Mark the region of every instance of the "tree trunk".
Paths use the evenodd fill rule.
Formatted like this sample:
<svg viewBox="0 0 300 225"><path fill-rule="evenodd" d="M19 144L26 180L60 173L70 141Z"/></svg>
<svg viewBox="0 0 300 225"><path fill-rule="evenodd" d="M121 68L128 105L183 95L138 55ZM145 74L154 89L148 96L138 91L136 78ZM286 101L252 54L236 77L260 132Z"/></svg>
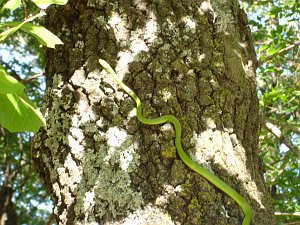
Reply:
<svg viewBox="0 0 300 225"><path fill-rule="evenodd" d="M13 178L14 176L11 170L11 164L10 160L8 156L7 148L4 143L1 149L4 151L1 153L6 155L6 161L4 166L3 171L0 183L2 183L0 186L0 225L16 225L18 222L18 218L17 216L15 203L13 201ZM0 137L4 139L5 135L1 132Z"/></svg>
<svg viewBox="0 0 300 225"><path fill-rule="evenodd" d="M16 212L16 208L14 203L12 200L12 188L10 187L0 186L0 225L16 225L18 221L17 213Z"/></svg>
<svg viewBox="0 0 300 225"><path fill-rule="evenodd" d="M241 224L244 216L239 206L228 196L184 164L177 155L174 143L174 130L170 124L158 125L145 125L138 121L133 112L134 102L101 67L98 62L99 58L105 59L115 68L119 77L141 98L143 105L143 115L149 119L168 114L176 116L181 123L183 148L193 159L213 172L248 200L254 212L252 224L274 224L268 196L264 183L258 156L258 103L255 78L256 61L246 17L237 0L218 1L131 0L70 0L66 6L52 6L47 12L48 16L45 20L45 26L60 37L65 45L46 51L46 80L47 86L44 108L48 126L36 135L33 147L33 157L40 173L43 177L55 203L58 224Z"/></svg>

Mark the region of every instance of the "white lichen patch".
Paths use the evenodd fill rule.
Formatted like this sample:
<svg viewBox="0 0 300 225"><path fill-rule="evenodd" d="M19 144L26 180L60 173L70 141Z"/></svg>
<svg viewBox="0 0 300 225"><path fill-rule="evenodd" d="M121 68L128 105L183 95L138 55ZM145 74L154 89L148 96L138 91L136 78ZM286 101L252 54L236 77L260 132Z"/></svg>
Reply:
<svg viewBox="0 0 300 225"><path fill-rule="evenodd" d="M81 129L77 127L71 127L70 129L70 133L74 139L76 139L79 143L83 141L84 137L84 135L82 129Z"/></svg>
<svg viewBox="0 0 300 225"><path fill-rule="evenodd" d="M187 16L188 17L184 17L183 20L188 28L193 32L195 32L196 26L196 22L194 21L193 20L191 17Z"/></svg>
<svg viewBox="0 0 300 225"><path fill-rule="evenodd" d="M103 128L105 124L104 121L105 121L103 117L101 117L96 121L96 125L100 128Z"/></svg>
<svg viewBox="0 0 300 225"><path fill-rule="evenodd" d="M47 167L54 167L50 172L50 177L51 181L57 181L53 188L58 200L57 208L63 204L67 204L66 208L70 207L74 207L74 212L77 218L84 216L89 220L81 222L88 224L98 216L113 216L124 215L141 207L143 200L141 192L136 191L131 188L131 180L130 173L136 169L139 163L139 156L136 152L133 137L118 127L110 127L106 133L97 130L101 127L106 126L103 119L96 116L89 104L88 97L81 89L77 89L75 95L77 100L72 109L78 113L69 114L63 111L61 106L68 100L69 96L63 95L62 92L64 85L60 76L53 77L53 87L48 91L47 95L52 101L52 106L48 112L48 125L46 133L48 137L45 142L45 146L51 151L52 158L48 158L46 154L42 154L42 158ZM107 105L107 110L114 114L118 114L118 107L114 101L104 103L100 102ZM97 152L93 149L88 148L86 145L92 146L93 139L86 139L86 134L93 134ZM60 211L60 216L62 221L66 221L66 214ZM65 146L71 146L67 149ZM96 215L95 211L100 213Z"/></svg>
<svg viewBox="0 0 300 225"><path fill-rule="evenodd" d="M68 171L69 177L69 184L79 184L81 180L82 170L81 166L77 166L75 161L72 158L71 154L69 153L66 158L64 164L64 169L65 167Z"/></svg>
<svg viewBox="0 0 300 225"><path fill-rule="evenodd" d="M65 185L67 185L69 181L68 179L69 177L67 173L66 172L65 168L61 167L56 169L58 170L57 171L59 179L59 183L64 186Z"/></svg>
<svg viewBox="0 0 300 225"><path fill-rule="evenodd" d="M60 224L67 224L68 219L67 218L68 213L67 209L64 209L63 212L60 213L58 217L59 217Z"/></svg>
<svg viewBox="0 0 300 225"><path fill-rule="evenodd" d="M118 63L117 70L118 72L118 67L122 68L126 66L128 65L126 64L133 62L133 57L130 53L129 51L124 51L126 52L119 52L118 55L119 60Z"/></svg>
<svg viewBox="0 0 300 225"><path fill-rule="evenodd" d="M86 192L85 194L83 208L84 206L84 212L85 212L89 211L94 205L95 203L94 196L95 198L94 193L93 191L88 191L90 192Z"/></svg>
<svg viewBox="0 0 300 225"><path fill-rule="evenodd" d="M215 129L217 127L215 121L211 118L206 118L205 123L206 123L206 127L208 127L210 129Z"/></svg>
<svg viewBox="0 0 300 225"><path fill-rule="evenodd" d="M170 98L171 100L172 94L170 91L164 90L162 94L164 95L162 97L164 101L168 101Z"/></svg>
<svg viewBox="0 0 300 225"><path fill-rule="evenodd" d="M122 52L122 51L118 53L118 59L119 57L118 63L116 67L116 72L118 76L119 79L123 80L124 77L129 71L128 67L129 63L133 62L133 57L131 53L127 50Z"/></svg>
<svg viewBox="0 0 300 225"><path fill-rule="evenodd" d="M166 213L159 207L148 204L147 206L142 209L136 210L124 219L121 224L124 225L152 225L156 224L163 225L172 225L176 224L172 221L171 216ZM108 222L104 224L106 225L110 225L110 223Z"/></svg>
<svg viewBox="0 0 300 225"><path fill-rule="evenodd" d="M134 56L141 52L141 51L145 51L148 52L149 50L149 49L144 40L140 38L135 38L131 41L131 45L130 49L132 52Z"/></svg>
<svg viewBox="0 0 300 225"><path fill-rule="evenodd" d="M129 72L127 67L130 62L134 61L138 61L143 60L138 56L142 52L148 52L151 46L157 38L158 27L157 24L157 19L154 12L148 9L147 8L147 13L146 18L148 19L144 28L138 28L135 30L126 30L128 19L125 15L124 18L114 11L109 19L108 24L109 28L113 30L116 38L120 44L120 47L125 49L127 49L123 51L119 51L118 56L120 59L121 63L119 62L116 68L118 75L122 78L126 72ZM141 8L145 7L144 2L139 4L137 0L135 3L137 8Z"/></svg>
<svg viewBox="0 0 300 225"><path fill-rule="evenodd" d="M128 136L126 132L118 127L112 127L108 129L107 134L107 144L112 147L120 147L124 141L125 141Z"/></svg>
<svg viewBox="0 0 300 225"><path fill-rule="evenodd" d="M58 182L54 182L52 185L53 193L54 191L55 195L59 197L57 201L57 206L60 206L61 202L61 198L59 185Z"/></svg>
<svg viewBox="0 0 300 225"><path fill-rule="evenodd" d="M71 126L74 127L79 127L79 117L77 116L72 116L71 121Z"/></svg>
<svg viewBox="0 0 300 225"><path fill-rule="evenodd" d="M128 171L130 163L132 162L133 158L134 148L129 148L125 150L126 151L121 152L120 157L120 166L123 171Z"/></svg>
<svg viewBox="0 0 300 225"><path fill-rule="evenodd" d="M74 139L74 137L70 135L68 135L68 145L70 146L72 154L74 154L74 155L78 160L82 160L85 154L85 147L81 144L80 143L78 140Z"/></svg>
<svg viewBox="0 0 300 225"><path fill-rule="evenodd" d="M80 114L74 114L71 119L72 123L72 128L74 131L74 127L77 128L83 125L84 126L84 130L88 132L97 132L97 127L94 121L95 121L97 117L93 111L91 107L90 107L85 103L80 103L78 104L77 105L78 109L80 112ZM77 134L77 136L79 135L81 134ZM81 102L83 102L82 100Z"/></svg>
<svg viewBox="0 0 300 225"><path fill-rule="evenodd" d="M137 113L136 115L136 108L133 108L128 114L128 119L135 117L136 117Z"/></svg>
<svg viewBox="0 0 300 225"><path fill-rule="evenodd" d="M215 151L212 147L214 143L213 142L212 138L213 134L213 131L209 129L205 131L200 134L197 134L195 131L191 140L194 144L195 146L195 150L196 150L193 156L194 160L195 158L197 162L203 164L208 164L207 160L208 161L212 160L215 153Z"/></svg>
<svg viewBox="0 0 300 225"><path fill-rule="evenodd" d="M77 111L83 112L87 112L89 107L89 106L88 102L86 98L82 99L80 99L75 105L75 107L79 110ZM83 123L89 120L89 115L86 113L81 115L86 115L85 118L81 119L82 120L81 123Z"/></svg>
<svg viewBox="0 0 300 225"><path fill-rule="evenodd" d="M215 131L209 129L199 134L194 131L192 141L195 146L195 152L191 156L192 159L200 164L204 167L212 171L210 165L211 162L224 168L231 167L237 167L237 160L234 154L232 146L229 135L228 134L228 138L224 137L225 133L217 130Z"/></svg>
<svg viewBox="0 0 300 225"><path fill-rule="evenodd" d="M139 156L136 152L133 137L118 127L110 127L106 133L102 133L98 138L100 142L106 142L106 144L99 144L99 150L96 154L91 150L87 150L85 157L84 176L88 178L85 183L81 182L78 195L84 195L85 197L80 199L74 208L76 214L89 213L89 218L96 217L101 217L108 215L115 217L119 215L125 215L132 211L139 209L143 202L142 194L131 189L130 185L131 181L130 172L136 169L139 163ZM97 208L97 213L95 213L95 208ZM95 165L99 169L95 169Z"/></svg>
<svg viewBox="0 0 300 225"><path fill-rule="evenodd" d="M148 42L146 43L152 44L157 37L157 34L158 28L155 14L153 14L153 19L148 20L146 24L144 34L144 39Z"/></svg>
<svg viewBox="0 0 300 225"><path fill-rule="evenodd" d="M199 57L197 57L199 62L201 62L199 63L204 62L202 61L206 58L206 54L204 53L200 53L202 54L198 53L197 56Z"/></svg>
<svg viewBox="0 0 300 225"><path fill-rule="evenodd" d="M118 127L112 127L110 128L109 128L106 134L106 138L107 142L109 148L107 154L104 159L105 163L110 163L110 161L114 161L118 160L120 168L124 171L131 171L132 166L135 168L138 162L139 157L135 152L134 144L132 136L127 134L124 130L122 130ZM130 167L131 162L133 165Z"/></svg>
<svg viewBox="0 0 300 225"><path fill-rule="evenodd" d="M93 189L92 191L88 191L84 194L83 203L83 211L85 216L84 217L85 219L83 224L99 224L95 222L94 210L95 200L95 194Z"/></svg>
<svg viewBox="0 0 300 225"><path fill-rule="evenodd" d="M170 196L172 195L176 195L182 191L182 189L180 185L176 186L176 188L175 188L171 185L164 185L164 187L163 194L157 197L155 201L155 205L159 206L163 206L162 207L166 205Z"/></svg>
<svg viewBox="0 0 300 225"><path fill-rule="evenodd" d="M206 0L202 2L200 8L199 7L199 11L202 15L202 11L203 13L206 12L213 12L212 6L211 5L210 0Z"/></svg>
<svg viewBox="0 0 300 225"><path fill-rule="evenodd" d="M80 115L81 117L80 122L80 126L82 124L84 124L89 122L94 119L92 118L95 118L95 114L90 107L89 107L87 111L82 111L84 112Z"/></svg>
<svg viewBox="0 0 300 225"><path fill-rule="evenodd" d="M230 137L229 133L226 132L222 134L222 139L223 139L222 143L223 143L222 147L224 154L224 161L227 167L237 167L240 165L237 164L242 164L244 162L240 160L240 163L239 162L238 158L235 153Z"/></svg>
<svg viewBox="0 0 300 225"><path fill-rule="evenodd" d="M74 203L75 199L71 192L69 192L69 190L68 186L65 186L62 192L63 194L64 199L64 203L69 206L70 206Z"/></svg>
<svg viewBox="0 0 300 225"><path fill-rule="evenodd" d="M195 152L190 154L190 157L195 161L212 172L213 172L210 166L211 162L219 166L221 170L225 170L234 177L238 177L237 178L245 190L250 190L249 194L251 198L256 200L259 205L263 208L262 200L263 198L260 193L256 191L258 189L255 183L247 169L246 165L245 150L236 137L236 135L224 132L217 130L209 129L199 134L194 132L191 140L195 146Z"/></svg>
<svg viewBox="0 0 300 225"><path fill-rule="evenodd" d="M108 21L108 23L110 26L110 27L114 29L115 38L116 38L118 42L120 42L127 39L127 29L126 31L127 22L124 17L123 19L118 12L112 12L112 14Z"/></svg>

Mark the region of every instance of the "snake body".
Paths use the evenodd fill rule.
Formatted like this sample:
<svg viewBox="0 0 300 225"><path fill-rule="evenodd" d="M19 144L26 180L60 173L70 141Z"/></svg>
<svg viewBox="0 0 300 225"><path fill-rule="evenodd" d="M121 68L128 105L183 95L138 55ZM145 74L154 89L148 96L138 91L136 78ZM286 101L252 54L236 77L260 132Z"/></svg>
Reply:
<svg viewBox="0 0 300 225"><path fill-rule="evenodd" d="M182 147L181 142L181 136L182 132L180 123L176 117L172 115L166 115L156 118L152 119L146 118L142 115L142 105L140 100L138 96L127 86L117 77L117 75L111 67L105 60L99 59L99 62L103 67L113 78L118 84L136 103L136 115L139 121L145 124L150 125L154 125L166 123L172 123L175 129L175 144L178 154L181 159L188 167L207 179L210 182L221 190L233 199L241 208L244 214L242 225L249 225L251 220L252 215L252 211L250 206L244 198L228 185L223 181L211 172L203 167L199 164L192 160L185 152Z"/></svg>

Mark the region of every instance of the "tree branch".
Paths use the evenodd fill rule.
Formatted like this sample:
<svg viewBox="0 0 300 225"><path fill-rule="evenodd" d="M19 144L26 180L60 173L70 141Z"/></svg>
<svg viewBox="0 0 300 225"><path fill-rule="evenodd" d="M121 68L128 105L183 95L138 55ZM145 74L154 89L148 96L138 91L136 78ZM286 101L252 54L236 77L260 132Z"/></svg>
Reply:
<svg viewBox="0 0 300 225"><path fill-rule="evenodd" d="M44 73L42 72L34 75L30 77L28 77L22 80L21 78L16 71L13 70L10 65L2 60L0 56L0 64L4 65L5 69L6 69L10 70L9 75L13 77L20 82L24 84L25 84L39 77L44 75Z"/></svg>
<svg viewBox="0 0 300 225"><path fill-rule="evenodd" d="M296 127L295 125L287 123L276 121L272 119L269 118L266 120L276 125L281 127L282 128L286 130L290 130L295 133L300 134L300 127Z"/></svg>
<svg viewBox="0 0 300 225"><path fill-rule="evenodd" d="M24 20L28 18L27 4L26 4L25 0L22 0L22 4L24 9L24 18L25 16Z"/></svg>
<svg viewBox="0 0 300 225"><path fill-rule="evenodd" d="M291 140L284 135L283 134L279 128L270 121L268 121L268 119L263 118L261 121L262 125L273 134L284 144L290 149L293 153L294 154L300 158L300 151L291 141Z"/></svg>
<svg viewBox="0 0 300 225"><path fill-rule="evenodd" d="M294 42L288 46L273 54L267 57L262 61L260 61L258 62L258 66L260 66L264 63L270 60L271 60L277 56L287 51L288 51L293 48L300 45L300 41L296 41Z"/></svg>

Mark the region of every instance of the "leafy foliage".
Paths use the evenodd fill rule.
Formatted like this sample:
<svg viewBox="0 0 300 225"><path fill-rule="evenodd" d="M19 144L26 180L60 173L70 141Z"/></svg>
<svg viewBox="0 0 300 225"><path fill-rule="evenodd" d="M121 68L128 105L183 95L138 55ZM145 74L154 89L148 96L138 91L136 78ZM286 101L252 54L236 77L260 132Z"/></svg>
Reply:
<svg viewBox="0 0 300 225"><path fill-rule="evenodd" d="M0 108L2 109L0 115L0 124L8 129L12 132L19 131L30 131L37 132L40 126L45 125L45 122L41 114L23 91L24 87L16 80L12 77L8 76L3 66L1 66L1 73L0 86L9 88L6 92L0 91ZM45 12L40 12L35 15L25 19L23 22L19 22L13 21L0 23L0 29L7 27L11 27L0 33L0 43L20 29L32 35L42 44L48 47L55 48L55 44L63 44L58 37L57 37L45 28L41 26L30 23L30 22L37 18L45 15ZM1 13L6 9L13 10L21 5L20 1L10 0L3 6L0 12ZM53 0L35 0L34 2L39 6L47 6L54 3L65 4L67 1Z"/></svg>
<svg viewBox="0 0 300 225"><path fill-rule="evenodd" d="M44 66L44 61L41 44L45 46L54 48L56 44L63 44L54 34L42 27L36 24L35 19L46 14L43 12L37 13L31 17L27 16L29 11L34 12L38 11L37 7L45 8L49 5L54 3L65 4L67 0L36 0L29 2L22 1L23 5L21 9L21 0L0 0L0 12L1 16L0 27L1 32L0 37L0 42L5 40L5 43L1 43L0 48L3 57L0 57L0 124L10 130L0 127L0 147L1 151L0 158L0 206L1 210L0 217L2 222L2 211L4 202L10 204L11 215L7 210L8 215L18 217L13 219L14 224L46 224L50 217L49 207L51 207L51 203L44 189L43 183L33 168L29 148L31 133L13 133L9 131L24 131L24 130L36 132L41 125L45 125L44 119L34 103L41 106L41 97L44 91L44 83L41 70ZM7 190L13 194L7 194ZM44 208L39 207L43 204ZM18 32L21 30L26 32Z"/></svg>
<svg viewBox="0 0 300 225"><path fill-rule="evenodd" d="M299 218L292 216L292 213L300 212L300 173L299 169L300 143L300 107L299 103L300 95L300 56L300 35L299 30L300 8L300 4L298 0L275 0L271 1L252 1L245 7L250 15L250 23L253 33L253 37L259 61L258 76L258 93L260 100L260 104L262 123L260 138L260 148L266 171L265 176L267 186L270 188L273 199L273 203L278 216L279 223L299 221ZM281 211L290 215L283 216Z"/></svg>

